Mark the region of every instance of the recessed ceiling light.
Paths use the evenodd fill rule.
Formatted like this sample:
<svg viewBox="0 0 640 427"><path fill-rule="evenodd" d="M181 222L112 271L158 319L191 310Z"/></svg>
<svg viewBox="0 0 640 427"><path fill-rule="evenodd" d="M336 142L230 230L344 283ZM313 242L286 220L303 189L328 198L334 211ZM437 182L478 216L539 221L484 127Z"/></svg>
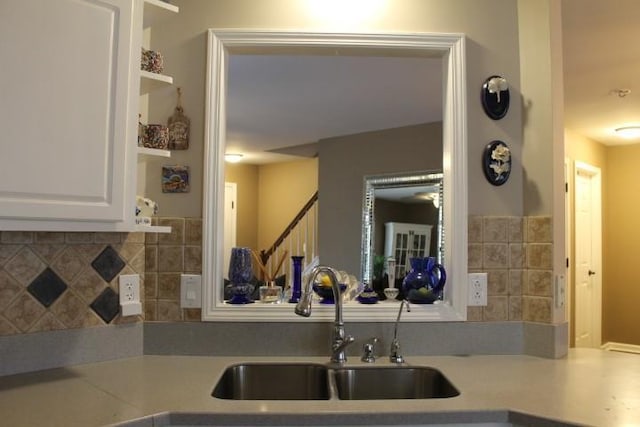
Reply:
<svg viewBox="0 0 640 427"><path fill-rule="evenodd" d="M225 161L231 163L237 163L241 161L243 156L242 154L232 153L228 153L230 154L225 154Z"/></svg>
<svg viewBox="0 0 640 427"><path fill-rule="evenodd" d="M615 128L616 133L622 137L627 139L631 139L640 137L640 126L627 126L625 127Z"/></svg>

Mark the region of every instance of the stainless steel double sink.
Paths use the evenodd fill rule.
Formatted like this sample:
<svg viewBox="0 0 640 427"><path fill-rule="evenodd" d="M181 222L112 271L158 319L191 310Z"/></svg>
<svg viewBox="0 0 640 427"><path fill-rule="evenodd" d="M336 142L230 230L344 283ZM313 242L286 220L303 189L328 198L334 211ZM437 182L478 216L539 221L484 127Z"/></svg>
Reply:
<svg viewBox="0 0 640 427"><path fill-rule="evenodd" d="M248 400L328 400L334 398L342 400L395 399L425 399L454 397L461 394L439 370L430 367L414 366L361 366L347 367L305 363L245 363L230 366L223 373L212 392L212 396L221 399Z"/></svg>

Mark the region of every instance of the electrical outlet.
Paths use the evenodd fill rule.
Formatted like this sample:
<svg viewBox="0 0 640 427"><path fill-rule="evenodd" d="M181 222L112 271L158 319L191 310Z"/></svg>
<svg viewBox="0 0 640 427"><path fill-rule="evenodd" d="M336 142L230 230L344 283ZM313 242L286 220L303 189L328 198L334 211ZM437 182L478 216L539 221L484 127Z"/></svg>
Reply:
<svg viewBox="0 0 640 427"><path fill-rule="evenodd" d="M468 306L487 306L487 273L469 273L468 276Z"/></svg>
<svg viewBox="0 0 640 427"><path fill-rule="evenodd" d="M133 274L129 275L119 275L119 297L122 316L128 316L142 314L142 309L140 297L140 276L137 274Z"/></svg>

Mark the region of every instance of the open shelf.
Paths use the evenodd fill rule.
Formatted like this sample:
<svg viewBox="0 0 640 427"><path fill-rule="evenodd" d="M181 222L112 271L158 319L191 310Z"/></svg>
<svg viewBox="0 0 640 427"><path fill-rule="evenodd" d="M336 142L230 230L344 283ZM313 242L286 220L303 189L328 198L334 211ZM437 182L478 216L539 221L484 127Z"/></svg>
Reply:
<svg viewBox="0 0 640 427"><path fill-rule="evenodd" d="M137 146L137 151L139 155L143 155L161 157L171 157L171 152L168 150L157 149Z"/></svg>
<svg viewBox="0 0 640 427"><path fill-rule="evenodd" d="M163 233L171 233L171 227L169 226L152 226L138 225L134 225L134 230L138 232L142 232Z"/></svg>
<svg viewBox="0 0 640 427"><path fill-rule="evenodd" d="M170 17L174 14L179 12L179 8L176 6L160 0L144 0L143 28L147 28Z"/></svg>
<svg viewBox="0 0 640 427"><path fill-rule="evenodd" d="M173 77L161 74L153 73L144 70L140 70L140 75L141 79L140 84L140 95L145 94L150 92L156 89L164 86L173 84Z"/></svg>

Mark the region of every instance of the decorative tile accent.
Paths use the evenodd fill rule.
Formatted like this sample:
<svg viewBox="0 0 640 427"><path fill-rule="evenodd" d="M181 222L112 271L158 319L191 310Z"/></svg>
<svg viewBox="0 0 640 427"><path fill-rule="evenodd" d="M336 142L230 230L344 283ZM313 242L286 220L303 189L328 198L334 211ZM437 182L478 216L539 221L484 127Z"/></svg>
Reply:
<svg viewBox="0 0 640 427"><path fill-rule="evenodd" d="M29 246L44 262L50 265L63 250L64 250L65 246L61 244L55 244L40 243L36 244L33 244Z"/></svg>
<svg viewBox="0 0 640 427"><path fill-rule="evenodd" d="M551 298L527 296L522 296L522 320L527 321L550 323L552 319L551 316L552 311L551 308L552 303Z"/></svg>
<svg viewBox="0 0 640 427"><path fill-rule="evenodd" d="M55 270L62 278L62 279L68 283L72 281L82 270L86 266L81 257L74 246L68 246L52 264L52 266Z"/></svg>
<svg viewBox="0 0 640 427"><path fill-rule="evenodd" d="M526 294L534 296L552 296L553 271L547 270L530 270L527 272L526 289Z"/></svg>
<svg viewBox="0 0 640 427"><path fill-rule="evenodd" d="M471 321L530 321L548 323L552 321L553 238L551 217L485 216L470 215L469 219L468 272L486 272L488 276L488 305L484 307L467 307L467 319Z"/></svg>
<svg viewBox="0 0 640 427"><path fill-rule="evenodd" d="M485 217L483 224L483 240L485 243L492 242L506 242L508 241L507 237L508 219L507 217Z"/></svg>
<svg viewBox="0 0 640 427"><path fill-rule="evenodd" d="M15 299L3 313L6 319L17 328L20 332L27 332L44 313L47 310L40 304L27 292L23 292Z"/></svg>
<svg viewBox="0 0 640 427"><path fill-rule="evenodd" d="M61 322L51 313L47 312L42 316L38 322L30 328L29 332L40 332L65 329L65 325Z"/></svg>
<svg viewBox="0 0 640 427"><path fill-rule="evenodd" d="M551 243L553 238L552 231L552 221L550 216L540 216L538 217L527 217L527 242L532 243Z"/></svg>
<svg viewBox="0 0 640 427"><path fill-rule="evenodd" d="M483 217L479 216L470 216L468 220L468 243L483 243Z"/></svg>
<svg viewBox="0 0 640 427"><path fill-rule="evenodd" d="M525 271L523 270L509 270L509 295L518 295L516 296L522 295Z"/></svg>
<svg viewBox="0 0 640 427"><path fill-rule="evenodd" d="M27 286L45 267L45 265L32 250L25 246L10 260L5 264L4 269L15 278L18 282L24 286Z"/></svg>
<svg viewBox="0 0 640 427"><path fill-rule="evenodd" d="M124 267L125 263L115 250L111 246L107 246L91 264L98 274L107 282L111 282Z"/></svg>
<svg viewBox="0 0 640 427"><path fill-rule="evenodd" d="M6 273L0 269L0 312L6 308L14 298L15 298L23 291L23 287L19 284Z"/></svg>
<svg viewBox="0 0 640 427"><path fill-rule="evenodd" d="M28 292L33 296L45 307L51 306L67 288L66 284L52 269L47 267L37 278L33 280L27 288Z"/></svg>
<svg viewBox="0 0 640 427"><path fill-rule="evenodd" d="M158 271L163 272L183 272L183 246L164 246L160 245L158 248Z"/></svg>
<svg viewBox="0 0 640 427"><path fill-rule="evenodd" d="M487 292L489 296L493 296L508 295L509 271L505 269L506 270L487 270Z"/></svg>
<svg viewBox="0 0 640 427"><path fill-rule="evenodd" d="M65 241L65 233L61 232L35 232L35 242L43 244L63 244Z"/></svg>
<svg viewBox="0 0 640 427"><path fill-rule="evenodd" d="M108 284L92 269L87 268L71 284L71 286L75 291L78 296L79 296L88 304L96 298Z"/></svg>
<svg viewBox="0 0 640 427"><path fill-rule="evenodd" d="M106 323L110 323L119 312L120 307L119 302L119 296L114 290L108 287L90 304L91 309Z"/></svg>
<svg viewBox="0 0 640 427"><path fill-rule="evenodd" d="M21 247L20 245L6 245L2 244L1 246L0 244L0 267L4 265L7 261L15 255Z"/></svg>
<svg viewBox="0 0 640 427"><path fill-rule="evenodd" d="M159 218L157 223L161 226L171 226L171 233L163 233L158 235L158 243L161 245L165 244L168 245L180 245L184 243L185 227L185 218L167 218Z"/></svg>
<svg viewBox="0 0 640 427"><path fill-rule="evenodd" d="M202 219L198 218L185 218L185 243L188 245L201 245L202 241Z"/></svg>
<svg viewBox="0 0 640 427"><path fill-rule="evenodd" d="M522 320L522 296L509 296L509 316L508 320L514 321L518 321Z"/></svg>
<svg viewBox="0 0 640 427"><path fill-rule="evenodd" d="M65 241L68 243L92 243L96 240L94 237L95 233L89 232L74 232L72 233L65 233Z"/></svg>
<svg viewBox="0 0 640 427"><path fill-rule="evenodd" d="M524 222L525 224L524 218L520 217L508 217L508 242L524 242Z"/></svg>
<svg viewBox="0 0 640 427"><path fill-rule="evenodd" d="M145 249L145 272L156 272L158 269L157 254L158 256L158 246L154 245L147 245Z"/></svg>
<svg viewBox="0 0 640 427"><path fill-rule="evenodd" d="M178 300L180 297L180 273L158 273L158 287L157 291L158 293L158 298L162 299L173 300Z"/></svg>
<svg viewBox="0 0 640 427"><path fill-rule="evenodd" d="M52 307L52 311L63 324L70 328L77 328L82 327L85 313L86 311L86 304L71 291L64 294L56 304Z"/></svg>
<svg viewBox="0 0 640 427"><path fill-rule="evenodd" d="M487 306L483 310L483 319L486 321L503 321L508 320L508 297L504 296L489 296L487 300Z"/></svg>
<svg viewBox="0 0 640 427"><path fill-rule="evenodd" d="M33 232L15 231L2 231L0 234L0 242L5 243L28 244L33 242Z"/></svg>
<svg viewBox="0 0 640 427"><path fill-rule="evenodd" d="M483 245L480 243L468 243L468 269L481 269L483 265Z"/></svg>
<svg viewBox="0 0 640 427"><path fill-rule="evenodd" d="M508 244L504 243L485 243L483 246L483 267L488 269L495 268L495 269L508 268Z"/></svg>
<svg viewBox="0 0 640 427"><path fill-rule="evenodd" d="M525 246L521 243L509 243L509 267L515 269L520 269L526 267L526 255Z"/></svg>
<svg viewBox="0 0 640 427"><path fill-rule="evenodd" d="M185 246L184 251L184 272L191 273L200 273L202 268L202 250L201 246Z"/></svg>
<svg viewBox="0 0 640 427"><path fill-rule="evenodd" d="M182 316L181 315L181 309L178 301L172 301L158 300L157 305L157 321L180 321Z"/></svg>
<svg viewBox="0 0 640 427"><path fill-rule="evenodd" d="M527 265L529 269L552 269L553 244L547 244L529 243L526 247L526 253Z"/></svg>
<svg viewBox="0 0 640 427"><path fill-rule="evenodd" d="M145 301L149 300L147 299L157 298L158 292L157 294L158 274L156 273L146 273L144 277L145 287L144 293L145 297Z"/></svg>
<svg viewBox="0 0 640 427"><path fill-rule="evenodd" d="M108 248L104 241L117 242L111 247L125 264L119 272L137 273L142 274L141 291L146 296L144 276L145 233L106 233L6 232L3 240L16 243L0 242L0 335L25 333L84 327L104 326L105 322L89 306L109 285L90 265ZM51 286L51 280L38 281L54 273L61 282L68 288ZM129 322L141 321L138 316L123 320ZM32 293L43 299L42 304ZM151 287L156 293L156 281Z"/></svg>

